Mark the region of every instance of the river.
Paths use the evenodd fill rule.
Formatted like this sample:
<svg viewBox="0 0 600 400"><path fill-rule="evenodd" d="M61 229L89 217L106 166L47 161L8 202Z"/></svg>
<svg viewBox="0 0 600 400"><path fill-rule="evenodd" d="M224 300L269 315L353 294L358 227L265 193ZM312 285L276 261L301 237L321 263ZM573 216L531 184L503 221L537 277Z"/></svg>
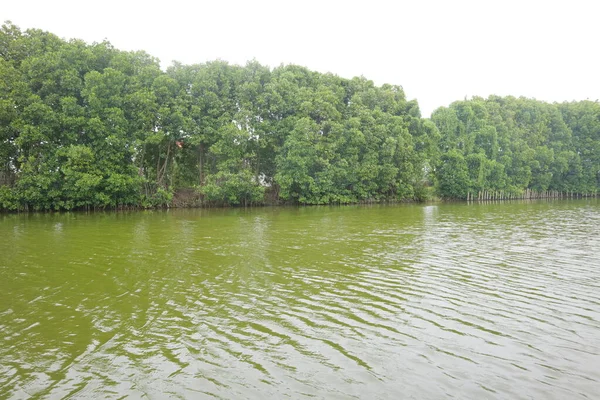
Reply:
<svg viewBox="0 0 600 400"><path fill-rule="evenodd" d="M279 398L356 399L437 399L441 398L558 399L598 398L600 394L600 199L577 200L324 207L0 215L0 399L122 398L261 399Z"/></svg>

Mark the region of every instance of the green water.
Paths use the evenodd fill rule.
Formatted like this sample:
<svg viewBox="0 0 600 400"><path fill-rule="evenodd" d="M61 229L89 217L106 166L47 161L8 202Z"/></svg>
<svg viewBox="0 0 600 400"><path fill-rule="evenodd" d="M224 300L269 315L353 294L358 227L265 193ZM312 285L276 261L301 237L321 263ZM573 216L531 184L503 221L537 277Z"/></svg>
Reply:
<svg viewBox="0 0 600 400"><path fill-rule="evenodd" d="M223 398L430 399L447 398L559 399L596 398L600 393L600 200L340 207L238 209L234 210L182 210L124 213L0 215L0 398L16 399L107 398Z"/></svg>

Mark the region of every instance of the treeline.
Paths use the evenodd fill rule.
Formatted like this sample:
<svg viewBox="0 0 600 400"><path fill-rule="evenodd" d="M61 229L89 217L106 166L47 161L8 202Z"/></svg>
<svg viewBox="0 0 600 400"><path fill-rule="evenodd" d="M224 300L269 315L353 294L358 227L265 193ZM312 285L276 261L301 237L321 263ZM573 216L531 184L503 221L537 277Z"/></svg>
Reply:
<svg viewBox="0 0 600 400"><path fill-rule="evenodd" d="M600 106L599 102L585 101L557 104L550 104L530 99L522 98L491 96L487 99L478 98L453 103L447 108L440 108L433 113L432 120L440 131L439 151L440 159L435 163L439 194L443 197L463 199L467 198L496 197L506 198L587 195L596 195L600 186Z"/></svg>
<svg viewBox="0 0 600 400"><path fill-rule="evenodd" d="M322 204L393 200L422 200L434 194L447 198L470 198L482 191L518 192L555 190L594 194L600 185L600 105L596 102L549 104L533 100L495 97L458 102L435 111L431 119L422 119L417 102L407 100L401 87L390 85L377 86L365 78L345 79L292 65L271 69L252 61L241 67L218 61L195 65L177 64L162 72L158 60L143 52L121 52L107 42L90 44L77 40L66 41L41 30L22 30L7 22L0 32L0 210L45 210L192 205L245 205L271 203Z"/></svg>

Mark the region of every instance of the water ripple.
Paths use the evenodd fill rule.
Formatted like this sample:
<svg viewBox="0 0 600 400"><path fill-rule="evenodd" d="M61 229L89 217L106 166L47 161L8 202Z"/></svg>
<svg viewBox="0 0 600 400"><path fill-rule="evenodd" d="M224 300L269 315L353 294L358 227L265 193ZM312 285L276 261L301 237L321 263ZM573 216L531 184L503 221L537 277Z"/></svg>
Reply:
<svg viewBox="0 0 600 400"><path fill-rule="evenodd" d="M45 217L17 216L0 221L0 292L0 398L216 398L463 398L548 399L595 398L600 391L600 202L583 201L371 207L194 211L111 214L57 214Z"/></svg>

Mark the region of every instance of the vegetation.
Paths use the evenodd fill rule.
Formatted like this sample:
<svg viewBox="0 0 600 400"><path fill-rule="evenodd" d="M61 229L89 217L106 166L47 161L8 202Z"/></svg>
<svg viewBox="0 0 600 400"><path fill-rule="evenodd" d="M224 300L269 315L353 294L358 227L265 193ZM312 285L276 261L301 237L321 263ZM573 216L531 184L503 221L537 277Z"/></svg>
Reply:
<svg viewBox="0 0 600 400"><path fill-rule="evenodd" d="M22 30L7 22L0 31L0 210L45 210L169 206L180 193L197 193L198 204L247 205L274 202L320 204L412 199L421 200L434 190L443 198L466 198L485 191L500 191L517 195L527 190L595 193L600 186L600 103L587 101L553 105L529 99L492 97L458 102L434 112L431 119L422 118L416 101L408 101L401 87L390 85L377 86L365 78L345 79L292 65L271 69L251 60L244 67L217 61L195 65L177 64L162 72L156 59L143 52L121 52L106 42L89 45L79 40L66 41L41 30Z"/></svg>
<svg viewBox="0 0 600 400"><path fill-rule="evenodd" d="M503 193L502 198L521 197L525 191L537 193L559 193L596 194L600 186L600 106L598 102L585 101L557 104L550 104L530 99L492 96L487 99L478 98L453 103L447 108L440 108L433 113L432 120L440 131L439 149L440 161L437 165L436 177L440 196L450 198L463 198L480 196L484 192Z"/></svg>

